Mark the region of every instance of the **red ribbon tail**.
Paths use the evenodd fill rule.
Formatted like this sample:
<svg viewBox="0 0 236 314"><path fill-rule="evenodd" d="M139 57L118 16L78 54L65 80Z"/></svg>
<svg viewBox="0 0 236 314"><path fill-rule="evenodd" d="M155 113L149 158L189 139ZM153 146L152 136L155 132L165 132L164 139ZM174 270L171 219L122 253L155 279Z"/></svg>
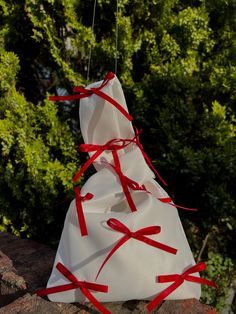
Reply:
<svg viewBox="0 0 236 314"><path fill-rule="evenodd" d="M74 283L68 283L70 284L59 285L59 286L47 288L38 290L37 292L36 290L36 294L41 297L43 297L49 294L52 294L66 291L74 289L76 289L76 287Z"/></svg>
<svg viewBox="0 0 236 314"><path fill-rule="evenodd" d="M135 237L136 239L145 243L156 248L163 250L167 252L175 255L177 253L177 249L174 248L166 245L162 243L158 242L154 240L141 235L139 235Z"/></svg>
<svg viewBox="0 0 236 314"><path fill-rule="evenodd" d="M117 151L114 151L112 152L114 161L115 169L120 179L121 185L124 193L126 197L128 203L132 212L137 211L137 209L134 203L127 185L124 175L122 173L119 158Z"/></svg>
<svg viewBox="0 0 236 314"><path fill-rule="evenodd" d="M97 280L103 268L108 261L117 250L128 240L129 240L129 238L126 234L124 237L122 237L112 249L107 256L103 262L96 276L95 280Z"/></svg>
<svg viewBox="0 0 236 314"><path fill-rule="evenodd" d="M144 158L146 161L148 165L153 171L155 173L156 177L158 177L161 182L166 186L168 186L168 185L165 181L157 171L151 161L147 154L145 153L141 144L139 141L139 139L137 139L136 143L140 149L142 153Z"/></svg>
<svg viewBox="0 0 236 314"><path fill-rule="evenodd" d="M81 291L88 300L102 313L105 314L111 314L111 312L102 305L86 288L82 287L81 290Z"/></svg>
<svg viewBox="0 0 236 314"><path fill-rule="evenodd" d="M159 179L165 186L169 186L168 185L166 182L157 171L153 165L150 159L148 157L147 161L150 167L154 172L155 174Z"/></svg>
<svg viewBox="0 0 236 314"><path fill-rule="evenodd" d="M84 215L82 206L81 201L80 199L76 199L76 205L78 220L80 226L81 236L87 236L88 234L87 228Z"/></svg>
<svg viewBox="0 0 236 314"><path fill-rule="evenodd" d="M193 276L189 275L186 278L186 280L196 283L198 283L208 285L212 287L217 288L217 285L213 282L207 279Z"/></svg>
<svg viewBox="0 0 236 314"><path fill-rule="evenodd" d="M49 100L52 101L66 101L75 100L83 98L88 97L87 95L74 94L74 95L57 96L49 96Z"/></svg>
<svg viewBox="0 0 236 314"><path fill-rule="evenodd" d="M173 203L173 204L170 205L177 207L175 208L178 208L189 211L198 211L198 209L196 208L189 208L178 205Z"/></svg>
<svg viewBox="0 0 236 314"><path fill-rule="evenodd" d="M93 90L92 88L93 93L107 101L117 108L121 113L122 114L130 121L134 120L133 119L133 118L121 105L108 95L103 92L99 90L94 88Z"/></svg>
<svg viewBox="0 0 236 314"><path fill-rule="evenodd" d="M98 150L95 154L92 155L90 159L86 162L85 163L78 172L74 175L73 180L74 183L78 181L81 176L87 169L99 156L100 155L101 155L103 151L102 150Z"/></svg>
<svg viewBox="0 0 236 314"><path fill-rule="evenodd" d="M182 279L181 281L177 281L172 284L163 291L158 295L147 305L147 309L149 312L153 311L155 307L159 304L169 295L183 283Z"/></svg>
<svg viewBox="0 0 236 314"><path fill-rule="evenodd" d="M168 197L164 198L164 197L162 198L158 198L161 202L166 203L177 208L184 209L182 210L194 211L198 211L198 209L194 208L189 208L178 205L172 202L172 199Z"/></svg>
<svg viewBox="0 0 236 314"><path fill-rule="evenodd" d="M131 196L130 192L123 175L119 175L120 179L124 194L125 194L127 201L132 212L138 211L137 210L136 206Z"/></svg>

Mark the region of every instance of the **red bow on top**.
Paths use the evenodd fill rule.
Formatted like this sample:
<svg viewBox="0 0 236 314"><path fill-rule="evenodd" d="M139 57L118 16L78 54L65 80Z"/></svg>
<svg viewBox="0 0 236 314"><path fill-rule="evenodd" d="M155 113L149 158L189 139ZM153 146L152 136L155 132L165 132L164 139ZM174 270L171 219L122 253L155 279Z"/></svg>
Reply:
<svg viewBox="0 0 236 314"><path fill-rule="evenodd" d="M204 284L217 288L216 284L206 279L193 276L191 274L202 271L206 268L205 262L201 262L201 263L195 265L188 268L183 274L179 275L180 274L164 275L158 276L157 279L159 283L174 282L173 284L172 284L160 293L154 300L150 302L147 306L148 311L150 312L162 301L175 290L181 285L183 284L185 280L188 281L201 284Z"/></svg>
<svg viewBox="0 0 236 314"><path fill-rule="evenodd" d="M57 293L79 288L86 298L102 313L106 314L110 314L111 312L106 309L90 292L89 290L97 291L98 292L107 293L108 291L108 286L95 283L93 283L85 281L79 281L63 264L59 262L56 266L60 273L66 277L71 283L66 284L39 290L35 293L38 293L36 294L42 297L46 295L51 294Z"/></svg>
<svg viewBox="0 0 236 314"><path fill-rule="evenodd" d="M140 229L134 232L130 231L129 228L122 223L118 220L114 218L112 218L107 221L107 225L112 229L119 232L123 233L124 235L116 244L111 250L105 259L100 268L96 276L96 281L101 271L107 262L116 251L126 242L130 239L132 238L140 241L145 243L149 245L165 251L172 254L176 254L177 253L177 249L156 241L145 236L150 235L152 235L160 233L162 227L158 226L151 226L143 228Z"/></svg>
<svg viewBox="0 0 236 314"><path fill-rule="evenodd" d="M94 94L102 98L111 104L119 110L129 121L133 120L132 116L116 101L108 95L101 91L101 89L107 85L109 81L115 77L115 73L109 72L104 79L100 87L96 88L85 88L78 86L74 87L73 91L79 93L79 94L70 95L62 96L51 96L50 95L49 100L55 101L74 100L89 97Z"/></svg>

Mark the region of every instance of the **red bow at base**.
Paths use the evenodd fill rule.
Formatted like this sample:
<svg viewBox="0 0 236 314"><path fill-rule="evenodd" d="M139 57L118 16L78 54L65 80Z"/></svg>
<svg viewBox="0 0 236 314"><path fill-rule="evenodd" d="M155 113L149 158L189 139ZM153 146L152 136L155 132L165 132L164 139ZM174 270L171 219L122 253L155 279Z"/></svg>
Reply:
<svg viewBox="0 0 236 314"><path fill-rule="evenodd" d="M152 235L160 233L162 227L158 226L151 226L140 229L134 232L130 231L129 228L122 223L118 220L114 218L112 218L107 221L107 225L114 230L122 233L125 234L116 244L111 250L105 259L100 268L96 276L96 281L101 271L107 262L116 251L126 242L130 239L132 238L138 240L156 248L160 249L172 254L176 254L177 253L177 249L156 241L145 236L150 235Z"/></svg>
<svg viewBox="0 0 236 314"><path fill-rule="evenodd" d="M39 289L36 293L37 295L42 297L47 295L66 291L74 289L80 289L81 291L84 295L101 313L106 314L111 314L111 312L104 307L90 292L89 290L97 291L98 292L107 293L108 291L108 286L95 283L93 283L85 281L79 281L64 265L59 262L56 266L60 273L66 277L71 283L66 284L40 290Z"/></svg>
<svg viewBox="0 0 236 314"><path fill-rule="evenodd" d="M216 284L206 279L193 276L190 274L202 271L206 268L205 262L201 262L201 263L194 265L189 268L181 275L177 274L167 275L162 275L157 277L158 283L175 282L172 284L155 297L153 301L150 302L147 306L148 311L150 312L161 302L169 295L180 286L184 283L185 280L188 281L201 284L204 284L217 288Z"/></svg>

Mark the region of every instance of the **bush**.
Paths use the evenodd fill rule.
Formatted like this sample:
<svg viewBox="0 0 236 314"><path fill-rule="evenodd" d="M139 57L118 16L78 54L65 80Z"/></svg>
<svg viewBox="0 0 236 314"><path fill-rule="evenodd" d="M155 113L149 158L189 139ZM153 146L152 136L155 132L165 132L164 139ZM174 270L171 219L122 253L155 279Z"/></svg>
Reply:
<svg viewBox="0 0 236 314"><path fill-rule="evenodd" d="M15 77L19 68L18 58L12 53L2 52L0 62L1 83L0 134L0 149L1 153L0 166L0 203L1 211L0 216L2 223L1 230L10 230L15 234L29 237L37 235L41 241L48 241L53 237L57 237L60 230L56 231L55 220L59 222L64 216L68 203L72 197L72 176L78 167L77 154L74 140L67 122L62 122L57 115L57 109L54 103L46 101L39 105L35 106L31 103L27 102L23 95L15 90Z"/></svg>

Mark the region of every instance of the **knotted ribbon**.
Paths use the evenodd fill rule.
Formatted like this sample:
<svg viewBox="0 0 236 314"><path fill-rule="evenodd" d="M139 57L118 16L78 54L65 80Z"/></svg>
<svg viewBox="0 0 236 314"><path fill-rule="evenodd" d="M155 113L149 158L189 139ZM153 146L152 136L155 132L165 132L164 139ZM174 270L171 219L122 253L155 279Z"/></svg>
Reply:
<svg viewBox="0 0 236 314"><path fill-rule="evenodd" d="M159 198L157 199L164 203L166 203L172 206L182 209L190 211L198 211L198 209L193 208L189 208L178 205L172 202L172 199L168 197L164 198Z"/></svg>
<svg viewBox="0 0 236 314"><path fill-rule="evenodd" d="M132 143L137 145L139 148L141 152L149 167L153 170L155 174L161 181L164 185L168 185L167 184L162 178L158 172L157 172L148 156L144 151L139 139L139 135L141 134L142 130L138 131L136 127L135 131L135 135L133 138L129 139L113 139L102 145L94 144L81 144L79 148L80 152L95 152L86 163L82 166L78 172L74 175L73 180L74 183L77 182L82 175L93 162L105 151L118 151L124 148L130 144Z"/></svg>
<svg viewBox="0 0 236 314"><path fill-rule="evenodd" d="M38 296L44 297L45 295L57 293L79 288L86 298L102 313L106 314L110 314L111 312L106 309L90 292L89 290L97 291L98 292L107 293L108 291L108 286L90 282L84 281L79 281L63 264L59 262L56 266L60 273L66 277L71 283L43 289L36 292Z"/></svg>
<svg viewBox="0 0 236 314"><path fill-rule="evenodd" d="M108 95L101 91L101 89L107 85L109 81L115 77L115 73L109 72L104 79L100 87L94 88L85 88L78 86L74 87L73 91L80 94L69 95L63 96L51 96L50 95L49 100L55 101L74 100L89 97L94 94L103 99L111 104L117 109L130 121L134 120L133 119L131 115L116 101Z"/></svg>
<svg viewBox="0 0 236 314"><path fill-rule="evenodd" d="M81 235L83 236L88 235L87 227L86 224L83 212L82 203L82 202L87 201L92 199L94 195L90 193L88 193L84 196L81 196L80 192L80 188L79 186L75 186L74 189L75 195L75 199L77 212L78 222L80 226Z"/></svg>
<svg viewBox="0 0 236 314"><path fill-rule="evenodd" d="M96 276L96 281L101 271L105 265L114 253L126 242L130 239L132 238L138 240L156 248L160 249L172 254L176 254L177 253L177 249L156 241L145 236L150 235L152 235L160 233L162 227L158 226L151 226L143 228L142 228L134 232L130 231L130 229L118 220L114 218L110 218L107 222L107 225L112 229L119 232L124 234L124 236L119 240L106 257L99 270Z"/></svg>
<svg viewBox="0 0 236 314"><path fill-rule="evenodd" d="M180 274L164 275L158 276L157 279L159 283L174 282L173 284L172 284L160 293L154 300L150 302L147 306L148 311L150 312L161 302L169 295L180 286L184 283L185 280L188 281L201 284L204 284L217 288L216 284L206 279L193 276L191 274L202 271L206 268L205 262L201 262L187 269L183 274L179 275Z"/></svg>
<svg viewBox="0 0 236 314"><path fill-rule="evenodd" d="M73 178L74 183L78 181L81 176L96 159L105 151L117 151L122 149L129 145L135 139L112 139L103 145L91 144L81 144L79 148L80 152L95 152L90 158L80 169L75 175Z"/></svg>

